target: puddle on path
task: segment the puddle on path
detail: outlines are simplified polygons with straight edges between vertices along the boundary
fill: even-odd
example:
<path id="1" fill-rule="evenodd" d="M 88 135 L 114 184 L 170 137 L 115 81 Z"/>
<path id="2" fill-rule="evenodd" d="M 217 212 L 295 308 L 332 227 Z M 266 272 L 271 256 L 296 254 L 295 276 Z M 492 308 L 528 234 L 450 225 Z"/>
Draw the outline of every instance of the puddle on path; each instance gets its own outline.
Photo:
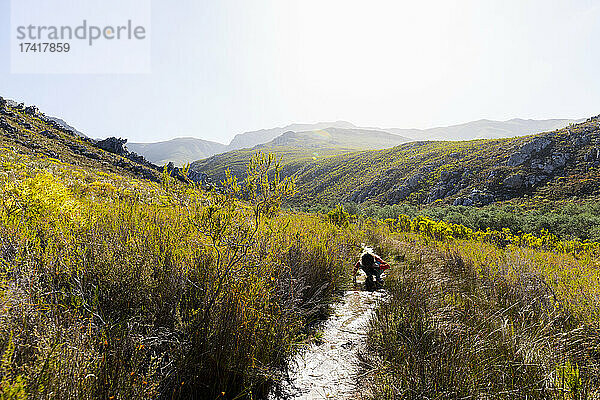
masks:
<path id="1" fill-rule="evenodd" d="M 271 394 L 268 400 L 298 399 L 308 400 L 319 399 L 349 399 L 356 391 L 356 383 L 359 370 L 359 352 L 365 349 L 368 324 L 375 310 L 379 303 L 386 300 L 388 293 L 382 290 L 377 292 L 355 291 L 349 291 L 345 293 L 342 300 L 334 305 L 331 317 L 323 323 L 320 330 L 323 334 L 321 343 L 311 345 L 291 359 L 288 365 L 289 371 L 289 379 L 282 383 L 282 394 L 278 396 Z"/>

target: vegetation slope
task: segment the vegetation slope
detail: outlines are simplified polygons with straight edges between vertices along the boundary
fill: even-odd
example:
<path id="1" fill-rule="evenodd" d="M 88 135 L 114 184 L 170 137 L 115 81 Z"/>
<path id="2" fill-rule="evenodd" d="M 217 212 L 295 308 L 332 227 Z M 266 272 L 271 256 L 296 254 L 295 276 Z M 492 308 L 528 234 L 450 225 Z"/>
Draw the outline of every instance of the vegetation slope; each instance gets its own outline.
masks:
<path id="1" fill-rule="evenodd" d="M 538 234 L 514 233 L 507 229 L 476 229 L 420 216 L 374 219 L 352 216 L 339 207 L 326 215 L 282 212 L 279 205 L 296 190 L 292 181 L 283 177 L 272 156 L 260 155 L 251 158 L 241 183 L 229 174 L 221 189 L 208 192 L 179 176 L 178 180 L 129 154 L 115 154 L 46 122 L 40 113 L 2 103 L 0 162 L 0 398 L 40 398 L 83 399 L 164 398 L 243 399 L 265 398 L 268 390 L 284 376 L 285 359 L 307 340 L 310 324 L 327 315 L 327 306 L 350 282 L 349 270 L 362 242 L 371 244 L 393 266 L 386 282 L 392 301 L 380 308 L 370 328 L 363 373 L 359 374 L 363 397 L 377 399 L 455 398 L 592 399 L 600 395 L 600 244 L 581 240 L 563 240 L 547 231 Z M 558 132 L 556 146 L 569 147 L 572 140 L 586 135 Z M 576 127 L 576 132 L 591 133 L 590 147 L 596 120 Z M 521 161 L 517 154 L 507 147 L 506 158 Z M 536 138 L 524 138 L 518 150 Z"/>
<path id="2" fill-rule="evenodd" d="M 520 138 L 458 142 L 411 142 L 387 150 L 358 152 L 311 162 L 293 174 L 299 187 L 297 203 L 337 203 L 347 201 L 387 204 L 405 202 L 413 204 L 432 204 L 483 205 L 526 195 L 554 199 L 596 196 L 600 189 L 600 130 L 598 116 L 564 129 Z"/>
<path id="3" fill-rule="evenodd" d="M 283 168 L 282 173 L 287 176 L 313 161 L 327 158 L 336 155 L 354 152 L 358 150 L 379 149 L 388 148 L 409 141 L 405 137 L 381 131 L 353 128 L 338 128 L 332 127 L 319 130 L 300 132 L 289 131 L 268 142 L 249 149 L 238 150 L 216 155 L 207 159 L 194 162 L 189 166 L 192 171 L 206 175 L 216 182 L 220 182 L 225 176 L 225 171 L 230 170 L 233 175 L 243 179 L 246 165 L 253 154 L 259 151 L 273 153 L 280 159 Z"/>
<path id="4" fill-rule="evenodd" d="M 576 120 L 535 120 L 513 119 L 505 121 L 480 120 L 452 126 L 426 129 L 403 129 L 359 128 L 348 122 L 342 121 L 324 122 L 312 124 L 293 124 L 283 127 L 247 132 L 236 135 L 228 145 L 195 138 L 177 138 L 167 141 L 152 143 L 128 143 L 129 149 L 143 156 L 149 160 L 159 165 L 164 165 L 171 162 L 179 166 L 198 160 L 204 159 L 216 154 L 243 149 L 248 149 L 261 144 L 267 143 L 289 132 L 311 132 L 331 129 L 329 128 L 369 131 L 374 132 L 376 136 L 382 137 L 382 133 L 390 133 L 406 137 L 412 140 L 466 140 L 486 138 L 499 138 L 519 136 L 563 128 Z M 395 141 L 390 145 L 375 147 L 371 145 L 361 147 L 351 146 L 355 150 L 390 147 L 399 143 Z M 305 145 L 314 148 L 321 144 L 318 140 L 314 142 L 307 141 Z M 359 138 L 359 142 L 364 141 Z M 219 158 L 214 161 L 219 162 Z"/>
<path id="5" fill-rule="evenodd" d="M 379 244 L 379 251 L 396 261 L 386 284 L 392 300 L 380 308 L 371 324 L 364 371 L 360 374 L 364 397 L 375 399 L 465 398 L 537 399 L 595 399 L 600 393 L 600 247 L 597 243 L 574 249 L 559 243 L 549 234 L 536 238 L 526 235 L 517 238 L 503 231 L 472 232 L 462 226 L 420 218 L 401 218 L 384 222 L 387 227 L 376 232 L 372 242 Z"/>
<path id="6" fill-rule="evenodd" d="M 309 325 L 327 312 L 327 305 L 348 280 L 347 261 L 361 239 L 351 229 L 340 229 L 321 216 L 279 213 L 280 202 L 294 190 L 291 181 L 270 178 L 268 171 L 276 169 L 271 156 L 255 157 L 249 167 L 245 186 L 231 179 L 225 191 L 208 193 L 190 182 L 186 183 L 123 156 L 104 151 L 92 142 L 45 122 L 40 112 L 3 103 L 0 151 L 0 394 L 2 398 L 59 398 L 63 399 L 128 398 L 260 398 L 280 375 L 286 356 L 305 341 Z"/>

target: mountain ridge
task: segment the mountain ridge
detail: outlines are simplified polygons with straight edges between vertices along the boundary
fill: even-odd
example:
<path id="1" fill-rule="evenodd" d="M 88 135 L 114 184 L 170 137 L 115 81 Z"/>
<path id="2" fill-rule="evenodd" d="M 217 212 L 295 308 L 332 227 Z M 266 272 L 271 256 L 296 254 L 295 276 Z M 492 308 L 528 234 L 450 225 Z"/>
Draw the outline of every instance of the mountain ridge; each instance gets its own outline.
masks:
<path id="1" fill-rule="evenodd" d="M 322 122 L 311 124 L 294 123 L 286 126 L 246 132 L 235 135 L 228 145 L 197 138 L 198 141 L 203 141 L 213 145 L 207 145 L 207 149 L 184 158 L 186 163 L 206 158 L 226 152 L 252 148 L 258 145 L 267 143 L 288 132 L 304 132 L 334 128 L 339 129 L 357 129 L 391 133 L 395 135 L 403 136 L 411 140 L 466 140 L 523 136 L 531 134 L 563 128 L 572 123 L 580 122 L 583 120 L 565 119 L 551 119 L 543 120 L 515 118 L 503 121 L 484 119 L 448 126 L 423 129 L 411 128 L 394 128 L 360 127 L 346 121 Z M 133 148 L 139 153 L 156 162 L 172 161 L 180 165 L 184 164 L 178 156 L 169 155 L 165 150 L 166 154 L 158 156 L 150 153 L 145 153 L 144 147 L 151 147 L 152 143 L 132 143 Z M 163 141 L 158 143 L 165 143 L 169 141 Z"/>
<path id="2" fill-rule="evenodd" d="M 299 189 L 296 203 L 323 202 L 339 203 L 347 202 L 388 204 L 411 203 L 416 205 L 429 204 L 482 205 L 528 196 L 538 196 L 548 199 L 562 199 L 576 196 L 583 197 L 600 196 L 600 117 L 596 116 L 562 129 L 517 138 L 485 139 L 466 141 L 415 141 L 384 150 L 358 152 L 310 162 L 293 174 Z"/>
<path id="3" fill-rule="evenodd" d="M 280 159 L 286 174 L 290 174 L 312 160 L 320 159 L 361 150 L 388 148 L 411 140 L 405 137 L 387 132 L 356 128 L 327 128 L 323 129 L 301 132 L 288 131 L 266 143 L 257 145 L 248 149 L 240 149 L 214 155 L 209 158 L 193 162 L 190 166 L 191 171 L 209 176 L 215 181 L 220 181 L 225 178 L 226 169 L 243 179 L 245 168 L 252 155 L 258 151 L 274 153 Z"/>
<path id="4" fill-rule="evenodd" d="M 215 154 L 226 151 L 227 145 L 212 141 L 191 137 L 181 137 L 164 141 L 149 143 L 135 143 L 137 142 L 128 143 L 127 146 L 130 150 L 142 155 L 150 161 L 159 165 L 165 165 L 171 162 L 180 166 L 192 162 L 201 158 L 207 158 Z"/>

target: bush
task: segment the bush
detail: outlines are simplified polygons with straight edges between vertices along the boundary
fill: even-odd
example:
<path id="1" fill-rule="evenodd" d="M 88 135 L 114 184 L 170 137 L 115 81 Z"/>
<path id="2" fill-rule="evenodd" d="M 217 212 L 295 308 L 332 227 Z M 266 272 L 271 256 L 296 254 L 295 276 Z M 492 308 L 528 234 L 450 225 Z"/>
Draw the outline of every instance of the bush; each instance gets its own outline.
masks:
<path id="1" fill-rule="evenodd" d="M 190 398 L 217 398 L 223 391 L 228 398 L 260 398 L 281 372 L 286 360 L 313 321 L 325 315 L 330 301 L 350 280 L 345 264 L 358 240 L 349 228 L 339 228 L 322 217 L 279 212 L 280 204 L 293 190 L 293 182 L 278 177 L 278 165 L 271 156 L 256 155 L 248 169 L 248 179 L 239 183 L 230 177 L 223 190 L 210 193 L 178 183 L 165 174 L 161 185 L 73 167 L 59 162 L 19 155 L 3 149 L 0 216 L 0 342 L 2 390 L 14 397 L 24 395 L 37 398 Z"/>
<path id="2" fill-rule="evenodd" d="M 600 362 L 596 348 L 600 345 L 598 327 L 594 325 L 594 319 L 580 319 L 556 302 L 556 293 L 533 268 L 524 270 L 522 266 L 532 266 L 527 260 L 506 260 L 501 269 L 493 270 L 489 262 L 472 261 L 481 257 L 476 247 L 471 247 L 473 260 L 460 252 L 460 246 L 450 248 L 429 244 L 413 234 L 395 238 L 386 237 L 384 245 L 404 254 L 407 261 L 393 269 L 386 285 L 392 296 L 390 302 L 380 307 L 371 323 L 365 363 L 369 368 L 361 374 L 371 399 L 457 398 L 566 399 L 594 398 L 600 386 Z"/>

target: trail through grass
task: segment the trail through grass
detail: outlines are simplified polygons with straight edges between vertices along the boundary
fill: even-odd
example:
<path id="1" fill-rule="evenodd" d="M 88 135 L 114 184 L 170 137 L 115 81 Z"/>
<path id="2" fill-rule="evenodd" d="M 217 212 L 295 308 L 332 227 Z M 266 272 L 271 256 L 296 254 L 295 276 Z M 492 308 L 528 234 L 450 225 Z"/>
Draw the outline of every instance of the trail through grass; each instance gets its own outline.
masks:
<path id="1" fill-rule="evenodd" d="M 369 324 L 378 305 L 388 300 L 388 293 L 384 291 L 371 292 L 354 290 L 346 292 L 340 302 L 334 305 L 331 317 L 322 325 L 320 333 L 316 335 L 317 340 L 290 360 L 288 364 L 288 375 L 277 390 L 272 392 L 269 398 L 273 400 L 278 399 L 348 399 L 353 397 L 357 390 L 356 381 L 361 369 L 360 364 L 360 355 L 366 348 L 366 340 Z"/>

